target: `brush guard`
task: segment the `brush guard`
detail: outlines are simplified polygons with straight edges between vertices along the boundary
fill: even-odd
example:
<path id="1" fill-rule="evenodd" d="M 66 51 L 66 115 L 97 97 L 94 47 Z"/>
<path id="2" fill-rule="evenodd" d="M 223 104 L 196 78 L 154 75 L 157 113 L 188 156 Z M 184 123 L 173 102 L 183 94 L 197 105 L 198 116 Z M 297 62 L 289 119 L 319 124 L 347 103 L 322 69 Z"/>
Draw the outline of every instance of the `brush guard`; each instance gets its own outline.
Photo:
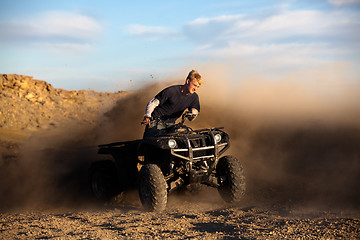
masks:
<path id="1" fill-rule="evenodd" d="M 194 136 L 188 135 L 184 135 L 183 138 L 186 146 L 183 148 L 175 148 L 171 149 L 171 154 L 175 157 L 182 159 L 186 161 L 186 172 L 189 173 L 189 183 L 202 183 L 207 184 L 213 186 L 218 185 L 213 181 L 209 181 L 209 177 L 217 165 L 219 158 L 230 146 L 229 142 L 217 143 L 216 144 L 214 132 L 210 131 L 208 136 L 210 136 L 210 142 L 213 144 L 210 146 L 206 146 L 206 140 L 204 135 L 200 136 L 196 135 Z M 199 163 L 203 165 L 199 170 Z"/>

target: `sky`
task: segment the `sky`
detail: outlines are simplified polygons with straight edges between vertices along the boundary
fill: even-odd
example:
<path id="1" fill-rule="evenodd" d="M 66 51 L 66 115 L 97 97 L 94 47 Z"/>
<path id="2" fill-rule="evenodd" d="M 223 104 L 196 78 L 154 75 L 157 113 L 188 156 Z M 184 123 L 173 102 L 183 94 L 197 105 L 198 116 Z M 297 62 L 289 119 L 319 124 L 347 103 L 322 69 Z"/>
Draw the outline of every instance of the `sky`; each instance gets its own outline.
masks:
<path id="1" fill-rule="evenodd" d="M 28 75 L 49 82 L 55 87 L 71 90 L 90 89 L 100 91 L 110 91 L 129 90 L 159 81 L 164 81 L 170 78 L 184 79 L 191 69 L 196 69 L 206 77 L 218 68 L 227 73 L 223 76 L 235 82 L 247 78 L 264 76 L 275 81 L 306 71 L 341 69 L 341 78 L 360 81 L 360 0 L 285 0 L 221 1 L 209 0 L 187 1 L 162 0 L 157 1 L 73 0 L 52 1 L 46 0 L 0 0 L 0 73 Z"/>

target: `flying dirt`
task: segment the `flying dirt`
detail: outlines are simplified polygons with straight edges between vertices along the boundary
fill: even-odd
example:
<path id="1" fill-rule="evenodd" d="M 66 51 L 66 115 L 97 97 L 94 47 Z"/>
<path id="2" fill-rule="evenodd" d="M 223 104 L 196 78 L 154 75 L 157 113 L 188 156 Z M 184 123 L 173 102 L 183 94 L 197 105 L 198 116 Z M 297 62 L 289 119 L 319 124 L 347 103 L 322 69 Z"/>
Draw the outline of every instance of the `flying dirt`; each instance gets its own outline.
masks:
<path id="1" fill-rule="evenodd" d="M 235 238 L 252 239 L 299 238 L 339 238 L 356 239 L 360 237 L 360 193 L 357 186 L 360 181 L 360 140 L 359 85 L 342 87 L 335 100 L 332 94 L 320 92 L 296 83 L 268 83 L 262 79 L 226 86 L 210 79 L 199 89 L 201 112 L 198 118 L 189 125 L 193 128 L 224 127 L 231 139 L 230 154 L 242 160 L 247 181 L 247 190 L 244 200 L 238 205 L 229 205 L 224 203 L 216 190 L 207 187 L 197 196 L 175 195 L 170 198 L 168 209 L 162 213 L 150 213 L 143 210 L 136 191 L 130 191 L 104 206 L 93 203 L 88 184 L 88 171 L 92 162 L 99 160 L 97 145 L 120 141 L 128 141 L 142 138 L 144 128 L 140 125 L 146 105 L 166 84 L 154 84 L 132 92 L 106 93 L 59 90 L 26 76 L 2 75 L 0 99 L 0 144 L 1 157 L 0 172 L 0 238 L 26 239 L 31 238 L 111 238 L 170 238 L 181 239 L 185 236 L 203 239 L 231 239 Z"/>

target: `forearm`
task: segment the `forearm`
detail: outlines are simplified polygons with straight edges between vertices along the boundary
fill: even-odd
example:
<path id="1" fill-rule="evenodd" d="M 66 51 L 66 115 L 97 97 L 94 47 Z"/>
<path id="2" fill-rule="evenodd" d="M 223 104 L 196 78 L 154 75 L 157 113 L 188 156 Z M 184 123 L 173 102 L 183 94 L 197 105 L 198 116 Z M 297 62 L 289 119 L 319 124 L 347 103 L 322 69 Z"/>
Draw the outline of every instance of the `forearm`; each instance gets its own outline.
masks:
<path id="1" fill-rule="evenodd" d="M 153 99 L 149 101 L 146 107 L 145 114 L 145 116 L 150 117 L 151 117 L 151 115 L 154 110 L 160 103 L 160 101 L 158 99 L 154 98 Z"/>

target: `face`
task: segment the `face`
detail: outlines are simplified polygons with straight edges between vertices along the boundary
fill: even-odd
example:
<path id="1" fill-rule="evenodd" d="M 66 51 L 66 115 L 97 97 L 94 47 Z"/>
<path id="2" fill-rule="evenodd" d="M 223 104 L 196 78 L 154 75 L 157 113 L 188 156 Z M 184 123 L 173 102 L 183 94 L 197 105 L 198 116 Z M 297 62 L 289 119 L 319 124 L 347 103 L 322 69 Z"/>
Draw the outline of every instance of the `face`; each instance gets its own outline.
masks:
<path id="1" fill-rule="evenodd" d="M 187 82 L 186 87 L 189 93 L 192 94 L 197 91 L 197 90 L 200 86 L 198 82 L 196 81 L 198 80 L 193 79 L 195 80 L 189 81 L 191 80 L 187 80 Z"/>

